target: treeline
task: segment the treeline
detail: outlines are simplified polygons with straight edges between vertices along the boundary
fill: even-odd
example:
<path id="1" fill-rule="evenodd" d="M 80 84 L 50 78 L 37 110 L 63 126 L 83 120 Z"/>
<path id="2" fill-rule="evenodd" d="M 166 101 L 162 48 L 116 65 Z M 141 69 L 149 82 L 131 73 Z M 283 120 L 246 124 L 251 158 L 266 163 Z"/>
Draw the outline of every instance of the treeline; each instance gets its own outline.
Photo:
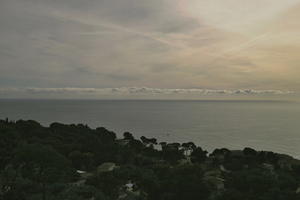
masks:
<path id="1" fill-rule="evenodd" d="M 17 121 L 0 120 L 0 200 L 114 200 L 118 199 L 135 200 L 252 200 L 300 200 L 300 162 L 289 156 L 246 148 L 240 151 L 231 151 L 227 149 L 216 149 L 211 154 L 191 142 L 183 143 L 173 143 L 159 142 L 154 138 L 141 137 L 137 140 L 130 132 L 125 132 L 122 139 L 116 137 L 115 133 L 102 127 L 94 129 L 82 124 L 76 124 L 67 125 L 59 123 L 53 123 L 48 127 L 41 126 L 38 122 L 21 120 Z"/>

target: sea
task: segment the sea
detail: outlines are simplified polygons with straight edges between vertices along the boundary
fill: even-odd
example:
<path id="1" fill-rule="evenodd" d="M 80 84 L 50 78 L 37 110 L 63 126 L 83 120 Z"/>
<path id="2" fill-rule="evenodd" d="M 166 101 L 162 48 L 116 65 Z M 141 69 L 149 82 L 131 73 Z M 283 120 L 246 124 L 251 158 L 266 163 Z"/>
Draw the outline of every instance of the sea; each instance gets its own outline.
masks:
<path id="1" fill-rule="evenodd" d="M 129 131 L 137 138 L 144 136 L 153 138 L 157 138 L 159 142 L 163 141 L 170 142 L 187 142 L 191 141 L 210 152 L 217 148 L 227 148 L 233 150 L 241 149 L 249 147 L 259 150 L 273 151 L 279 153 L 287 154 L 300 159 L 300 103 L 289 101 L 247 100 L 15 100 L 6 100 L 0 100 L 0 118 L 12 120 L 27 119 L 35 120 L 46 126 L 54 122 L 59 122 L 69 124 L 86 124 L 93 128 L 100 127 L 104 127 L 115 132 L 120 138 L 125 131 Z"/>

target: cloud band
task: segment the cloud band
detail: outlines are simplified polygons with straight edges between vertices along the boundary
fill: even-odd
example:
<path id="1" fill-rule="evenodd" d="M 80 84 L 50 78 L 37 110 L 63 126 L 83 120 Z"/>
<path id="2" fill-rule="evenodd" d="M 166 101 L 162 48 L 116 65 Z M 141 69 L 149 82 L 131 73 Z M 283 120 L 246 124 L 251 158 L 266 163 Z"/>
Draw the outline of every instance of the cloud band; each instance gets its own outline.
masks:
<path id="1" fill-rule="evenodd" d="M 137 87 L 129 87 L 107 88 L 77 88 L 73 87 L 55 88 L 47 88 L 29 87 L 24 88 L 0 88 L 0 94 L 9 93 L 15 93 L 38 94 L 56 94 L 58 95 L 63 94 L 84 95 L 82 94 L 99 95 L 117 95 L 115 96 L 124 95 L 169 95 L 183 94 L 190 95 L 197 95 L 201 96 L 216 95 L 284 95 L 293 94 L 293 91 L 273 90 L 265 90 L 243 89 L 230 90 L 216 89 L 175 89 L 159 88 Z"/>

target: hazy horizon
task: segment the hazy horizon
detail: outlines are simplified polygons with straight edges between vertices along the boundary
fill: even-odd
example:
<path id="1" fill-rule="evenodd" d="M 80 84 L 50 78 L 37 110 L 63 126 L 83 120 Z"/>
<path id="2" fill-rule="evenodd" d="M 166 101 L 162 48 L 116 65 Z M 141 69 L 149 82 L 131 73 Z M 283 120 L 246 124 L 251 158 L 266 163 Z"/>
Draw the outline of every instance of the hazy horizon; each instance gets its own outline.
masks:
<path id="1" fill-rule="evenodd" d="M 299 158 L 299 125 L 298 120 L 300 116 L 300 103 L 296 103 L 280 101 L 251 101 L 247 100 L 239 101 L 204 100 L 200 101 L 175 101 L 174 99 L 169 101 L 159 100 L 154 101 L 130 100 L 124 101 L 84 100 L 0 100 L 0 119 L 6 119 L 16 121 L 21 119 L 26 120 L 35 120 L 47 126 L 55 122 L 71 124 L 86 124 L 93 128 L 100 127 L 104 127 L 116 132 L 120 138 L 126 130 L 138 137 L 143 136 L 156 138 L 160 141 L 175 142 L 185 142 L 192 141 L 204 148 L 211 151 L 216 148 L 226 147 L 232 149 L 241 149 L 247 146 L 260 150 L 269 150 L 281 153 L 285 153 Z"/>

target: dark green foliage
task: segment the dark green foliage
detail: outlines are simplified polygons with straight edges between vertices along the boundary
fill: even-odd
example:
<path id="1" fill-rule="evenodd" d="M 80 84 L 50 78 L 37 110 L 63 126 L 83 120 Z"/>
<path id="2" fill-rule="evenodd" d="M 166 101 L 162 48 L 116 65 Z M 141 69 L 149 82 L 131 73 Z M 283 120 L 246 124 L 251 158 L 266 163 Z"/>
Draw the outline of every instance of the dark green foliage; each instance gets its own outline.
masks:
<path id="1" fill-rule="evenodd" d="M 187 143 L 182 143 L 181 147 L 182 147 L 185 153 L 185 155 L 188 155 L 192 152 L 197 148 L 195 144 L 193 142 L 189 142 Z"/>
<path id="2" fill-rule="evenodd" d="M 68 174 L 68 170 L 71 170 L 71 166 L 69 162 L 66 158 L 51 147 L 38 144 L 25 144 L 18 148 L 15 155 L 13 162 L 15 166 L 20 168 L 25 178 L 30 178 L 37 181 L 42 182 L 53 182 L 60 181 L 59 179 Z"/>
<path id="3" fill-rule="evenodd" d="M 200 163 L 204 162 L 207 158 L 207 153 L 209 152 L 202 150 L 202 148 L 200 147 L 198 147 L 194 149 L 191 154 L 192 162 L 196 163 Z"/>
<path id="4" fill-rule="evenodd" d="M 110 131 L 103 127 L 99 127 L 101 128 L 96 128 L 96 133 L 99 137 L 101 141 L 106 142 L 113 142 L 116 138 L 116 134 L 114 132 Z"/>
<path id="5" fill-rule="evenodd" d="M 158 141 L 154 138 L 148 138 L 143 136 L 139 139 L 135 139 L 131 133 L 127 132 L 123 133 L 124 139 L 117 139 L 115 133 L 104 128 L 91 129 L 87 125 L 79 124 L 66 125 L 59 123 L 53 123 L 49 127 L 45 127 L 32 120 L 27 121 L 21 120 L 14 122 L 6 120 L 0 120 L 0 200 L 85 200 L 89 199 L 104 200 L 128 199 L 133 200 L 251 200 L 300 200 L 300 195 L 295 193 L 300 185 L 300 162 L 288 156 L 246 148 L 242 151 L 231 151 L 227 149 L 216 149 L 211 154 L 191 142 L 181 144 L 160 142 L 161 149 L 157 147 Z M 99 171 L 99 167 L 104 163 L 111 165 L 111 161 L 116 167 L 112 169 Z M 126 189 L 128 183 L 133 185 L 130 190 Z"/>
<path id="6" fill-rule="evenodd" d="M 93 153 L 87 152 L 89 153 L 83 153 L 77 150 L 76 150 L 72 152 L 71 152 L 68 157 L 72 162 L 73 167 L 80 170 L 89 170 L 93 169 L 94 164 L 94 157 Z"/>
<path id="7" fill-rule="evenodd" d="M 124 135 L 124 139 L 129 140 L 134 140 L 134 138 L 132 134 L 128 132 L 124 132 L 123 137 Z"/>
<path id="8" fill-rule="evenodd" d="M 243 151 L 244 155 L 251 156 L 256 156 L 257 155 L 257 151 L 256 151 L 253 149 L 246 147 Z"/>
<path id="9" fill-rule="evenodd" d="M 102 192 L 91 186 L 72 186 L 67 188 L 57 195 L 56 199 L 71 200 L 79 200 L 85 199 L 104 200 L 109 200 Z"/>
<path id="10" fill-rule="evenodd" d="M 166 200 L 169 199 L 175 200 L 196 199 L 207 199 L 210 193 L 205 183 L 202 178 L 203 178 L 203 171 L 196 165 L 192 166 L 186 166 L 178 167 L 167 170 L 165 174 L 160 177 L 161 181 L 158 195 L 158 199 Z"/>
<path id="11" fill-rule="evenodd" d="M 162 155 L 163 159 L 167 161 L 172 164 L 176 164 L 178 161 L 179 160 L 184 158 L 183 151 L 179 149 L 180 145 L 179 143 L 170 143 L 168 144 L 161 144 L 162 146 Z"/>
<path id="12" fill-rule="evenodd" d="M 157 140 L 154 138 L 146 138 L 144 135 L 143 137 L 142 135 L 141 140 L 145 145 L 156 145 L 157 144 Z"/>
<path id="13" fill-rule="evenodd" d="M 30 180 L 34 183 L 38 184 L 40 190 L 42 194 L 42 199 L 45 200 L 47 193 L 46 195 L 48 185 L 53 183 L 60 182 L 64 182 L 71 179 L 72 174 L 74 173 L 68 160 L 64 156 L 60 154 L 51 147 L 46 146 L 39 144 L 25 144 L 20 147 L 17 151 L 14 158 L 13 163 L 16 166 L 14 167 L 19 169 L 21 173 L 23 178 Z"/>
<path id="14" fill-rule="evenodd" d="M 0 124 L 0 169 L 6 166 L 13 156 L 14 150 L 17 145 L 18 145 L 19 139 L 18 140 L 19 135 L 17 130 L 10 127 L 5 124 L 1 123 Z"/>

